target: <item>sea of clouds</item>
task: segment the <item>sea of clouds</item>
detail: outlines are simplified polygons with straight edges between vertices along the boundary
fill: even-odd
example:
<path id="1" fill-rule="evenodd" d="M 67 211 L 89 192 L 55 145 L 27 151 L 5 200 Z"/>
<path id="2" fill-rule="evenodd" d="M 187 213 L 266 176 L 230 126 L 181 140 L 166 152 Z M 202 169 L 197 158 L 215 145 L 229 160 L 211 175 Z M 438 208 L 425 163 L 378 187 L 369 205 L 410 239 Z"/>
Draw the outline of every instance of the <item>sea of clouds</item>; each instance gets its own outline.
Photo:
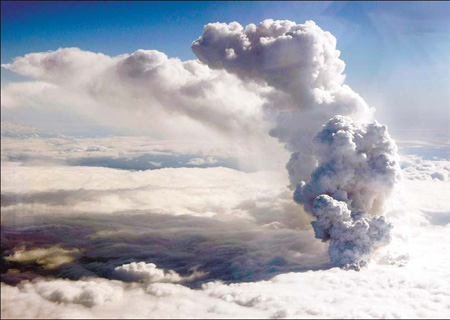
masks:
<path id="1" fill-rule="evenodd" d="M 344 63 L 339 57 L 335 37 L 309 20 L 306 24 L 268 20 L 244 27 L 235 22 L 208 24 L 191 47 L 199 60 L 181 61 L 154 50 L 142 50 L 114 57 L 73 48 L 28 54 L 2 66 L 32 79 L 2 86 L 2 113 L 16 119 L 38 118 L 60 113 L 74 121 L 92 121 L 117 131 L 88 136 L 75 132 L 34 128 L 16 121 L 2 121 L 1 178 L 2 318 L 147 318 L 250 317 L 257 318 L 340 317 L 448 317 L 450 313 L 450 280 L 448 246 L 450 242 L 450 164 L 448 135 L 437 144 L 429 141 L 393 141 L 386 126 L 374 121 L 374 112 L 357 93 L 345 84 Z M 425 145 L 440 149 L 433 159 Z"/>

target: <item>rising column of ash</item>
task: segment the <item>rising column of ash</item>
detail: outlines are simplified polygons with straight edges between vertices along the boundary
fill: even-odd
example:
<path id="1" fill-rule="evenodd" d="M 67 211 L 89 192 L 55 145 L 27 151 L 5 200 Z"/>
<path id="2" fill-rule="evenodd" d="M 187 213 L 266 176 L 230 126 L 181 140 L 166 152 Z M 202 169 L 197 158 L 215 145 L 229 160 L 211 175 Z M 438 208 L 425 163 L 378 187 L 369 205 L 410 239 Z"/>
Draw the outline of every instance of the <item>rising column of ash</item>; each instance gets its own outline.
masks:
<path id="1" fill-rule="evenodd" d="M 332 262 L 337 266 L 345 268 L 358 269 L 362 266 L 366 265 L 374 248 L 378 245 L 389 242 L 392 225 L 387 222 L 384 216 L 378 215 L 383 213 L 385 201 L 390 195 L 399 177 L 399 172 L 397 156 L 397 149 L 394 142 L 388 135 L 386 126 L 374 122 L 369 124 L 356 124 L 349 117 L 335 116 L 327 122 L 316 136 L 313 143 L 316 147 L 314 154 L 318 160 L 319 164 L 313 172 L 308 182 L 300 181 L 294 193 L 294 201 L 304 205 L 305 209 L 316 217 L 317 221 L 312 222 L 316 237 L 325 241 L 330 240 L 329 252 Z"/>
<path id="2" fill-rule="evenodd" d="M 317 238 L 330 242 L 329 251 L 332 262 L 339 267 L 357 269 L 366 264 L 376 246 L 389 241 L 392 227 L 382 215 L 385 202 L 399 178 L 399 167 L 395 143 L 388 135 L 386 126 L 371 121 L 374 112 L 357 93 L 345 84 L 344 63 L 339 57 L 341 53 L 336 48 L 336 39 L 331 33 L 324 31 L 311 20 L 302 25 L 291 21 L 265 20 L 257 26 L 251 23 L 244 28 L 237 22 L 208 24 L 204 28 L 203 35 L 192 44 L 192 49 L 198 59 L 213 69 L 224 69 L 247 81 L 254 81 L 269 87 L 266 98 L 265 111 L 268 120 L 273 122 L 270 134 L 278 139 L 292 154 L 287 166 L 291 187 L 294 191 L 294 200 L 304 206 L 305 210 L 317 218 L 313 225 Z"/>

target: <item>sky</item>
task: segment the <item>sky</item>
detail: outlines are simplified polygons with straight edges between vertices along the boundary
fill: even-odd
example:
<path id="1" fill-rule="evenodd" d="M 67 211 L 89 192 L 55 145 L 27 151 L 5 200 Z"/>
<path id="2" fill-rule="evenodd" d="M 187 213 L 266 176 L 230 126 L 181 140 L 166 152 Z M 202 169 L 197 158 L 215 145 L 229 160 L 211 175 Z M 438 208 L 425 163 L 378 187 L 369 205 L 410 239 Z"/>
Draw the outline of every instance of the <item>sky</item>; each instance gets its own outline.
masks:
<path id="1" fill-rule="evenodd" d="M 389 124 L 396 123 L 397 128 L 409 130 L 413 127 L 424 130 L 447 128 L 449 119 L 449 90 L 450 28 L 448 22 L 450 15 L 450 5 L 446 2 L 298 2 L 249 2 L 245 1 L 231 2 L 110 2 L 39 2 L 3 1 L 1 25 L 1 63 L 9 63 L 16 57 L 32 52 L 55 50 L 61 47 L 78 47 L 84 50 L 104 53 L 112 56 L 132 52 L 138 49 L 154 49 L 164 52 L 170 57 L 178 57 L 183 60 L 196 59 L 189 46 L 201 33 L 204 25 L 211 22 L 227 22 L 237 21 L 241 24 L 256 23 L 268 18 L 293 20 L 298 23 L 313 20 L 338 38 L 338 47 L 346 64 L 347 83 L 357 90 L 372 106 L 378 109 L 378 118 Z M 2 68 L 2 85 L 20 77 Z M 410 111 L 406 114 L 397 110 L 405 108 Z"/>
<path id="2" fill-rule="evenodd" d="M 1 2 L 1 41 L 1 318 L 362 318 L 449 318 L 450 314 L 450 201 L 450 80 L 450 3 L 442 2 Z"/>

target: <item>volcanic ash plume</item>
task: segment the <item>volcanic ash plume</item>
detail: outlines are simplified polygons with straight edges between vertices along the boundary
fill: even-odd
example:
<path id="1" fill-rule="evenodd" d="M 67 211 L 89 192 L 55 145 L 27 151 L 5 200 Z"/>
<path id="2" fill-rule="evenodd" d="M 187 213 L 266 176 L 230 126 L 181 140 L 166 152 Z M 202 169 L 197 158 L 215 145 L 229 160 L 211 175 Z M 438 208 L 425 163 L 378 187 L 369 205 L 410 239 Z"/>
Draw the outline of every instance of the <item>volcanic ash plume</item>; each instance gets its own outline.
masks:
<path id="1" fill-rule="evenodd" d="M 340 53 L 336 48 L 336 39 L 331 33 L 324 31 L 311 20 L 302 25 L 291 21 L 265 20 L 257 26 L 251 23 L 244 28 L 238 23 L 216 23 L 206 25 L 202 36 L 191 45 L 198 59 L 214 69 L 224 69 L 246 81 L 253 81 L 271 88 L 266 97 L 265 111 L 268 120 L 275 119 L 270 134 L 278 139 L 292 154 L 287 166 L 292 190 L 296 188 L 294 195 L 295 201 L 304 205 L 305 210 L 318 218 L 313 224 L 317 239 L 330 240 L 329 254 L 334 264 L 346 268 L 358 268 L 366 263 L 375 246 L 389 240 L 392 226 L 382 217 L 372 215 L 382 214 L 384 204 L 399 176 L 399 168 L 396 156 L 396 146 L 387 133 L 386 127 L 375 122 L 365 125 L 358 125 L 372 120 L 373 111 L 358 94 L 345 84 L 344 63 L 339 57 Z"/>
<path id="2" fill-rule="evenodd" d="M 307 179 L 317 164 L 315 159 L 310 155 L 313 147 L 311 142 L 314 136 L 325 122 L 337 114 L 350 116 L 357 121 L 370 121 L 373 112 L 361 97 L 348 86 L 344 84 L 345 78 L 344 72 L 345 64 L 339 57 L 340 51 L 336 49 L 336 38 L 330 33 L 323 30 L 312 21 L 301 24 L 286 20 L 282 21 L 269 20 L 262 21 L 258 26 L 250 24 L 243 28 L 238 22 L 206 24 L 202 37 L 192 43 L 192 49 L 198 59 L 214 69 L 224 69 L 238 76 L 246 82 L 253 81 L 274 89 L 266 95 L 265 113 L 268 120 L 273 122 L 270 134 L 278 139 L 293 154 L 288 165 L 292 189 L 299 181 Z"/>
<path id="3" fill-rule="evenodd" d="M 399 178 L 400 171 L 397 156 L 397 149 L 393 140 L 389 137 L 386 127 L 375 122 L 363 125 L 356 124 L 349 117 L 337 116 L 328 121 L 314 139 L 314 155 L 318 161 L 318 166 L 312 174 L 308 182 L 302 181 L 298 184 L 294 194 L 294 201 L 304 205 L 305 210 L 313 214 L 318 220 L 312 223 L 315 231 L 316 237 L 325 241 L 330 240 L 329 252 L 332 262 L 338 267 L 357 269 L 366 264 L 374 248 L 378 245 L 389 242 L 392 225 L 387 222 L 384 217 L 376 215 L 383 212 L 383 207 Z"/>

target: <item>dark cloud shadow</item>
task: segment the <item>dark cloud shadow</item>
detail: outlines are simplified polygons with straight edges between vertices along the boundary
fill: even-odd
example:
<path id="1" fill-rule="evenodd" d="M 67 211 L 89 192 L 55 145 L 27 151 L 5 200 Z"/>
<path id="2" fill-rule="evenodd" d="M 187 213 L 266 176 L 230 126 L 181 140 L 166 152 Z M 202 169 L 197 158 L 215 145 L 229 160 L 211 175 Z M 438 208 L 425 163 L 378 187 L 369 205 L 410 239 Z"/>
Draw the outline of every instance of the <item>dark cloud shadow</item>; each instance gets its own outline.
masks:
<path id="1" fill-rule="evenodd" d="M 17 284 L 20 280 L 41 276 L 75 279 L 87 276 L 97 276 L 112 279 L 120 279 L 114 268 L 126 263 L 143 261 L 154 263 L 160 268 L 173 270 L 183 276 L 189 275 L 195 270 L 206 272 L 205 276 L 185 284 L 195 289 L 208 281 L 221 280 L 227 283 L 266 280 L 280 273 L 325 269 L 331 267 L 325 246 L 315 239 L 311 230 L 270 229 L 259 226 L 249 220 L 227 221 L 210 218 L 202 218 L 185 215 L 176 216 L 145 213 L 128 212 L 114 215 L 83 215 L 67 217 L 36 216 L 28 221 L 22 219 L 20 226 L 3 222 L 1 235 L 2 281 L 11 284 Z M 56 245 L 66 249 L 77 248 L 82 252 L 74 262 L 65 264 L 54 270 L 47 270 L 35 263 L 25 264 L 4 260 L 18 248 L 48 248 Z"/>

